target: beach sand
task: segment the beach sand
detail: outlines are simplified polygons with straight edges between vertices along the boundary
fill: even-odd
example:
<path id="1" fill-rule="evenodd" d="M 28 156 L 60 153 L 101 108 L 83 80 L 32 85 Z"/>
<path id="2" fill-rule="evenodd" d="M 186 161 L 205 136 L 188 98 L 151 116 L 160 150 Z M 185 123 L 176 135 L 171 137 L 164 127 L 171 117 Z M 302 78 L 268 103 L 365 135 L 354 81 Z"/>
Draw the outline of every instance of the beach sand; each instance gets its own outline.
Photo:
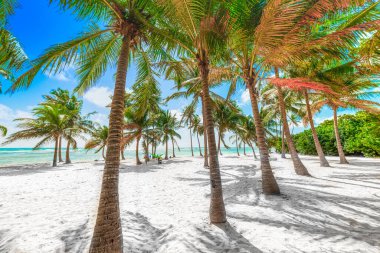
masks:
<path id="1" fill-rule="evenodd" d="M 220 158 L 224 195 L 228 220 L 227 224 L 218 226 L 210 225 L 208 219 L 209 197 L 210 190 L 208 170 L 203 168 L 203 158 L 176 158 L 159 165 L 153 162 L 148 165 L 135 166 L 132 160 L 123 161 L 120 173 L 120 202 L 125 252 L 150 252 L 171 253 L 204 252 L 357 252 L 380 253 L 380 159 L 349 157 L 350 165 L 339 165 L 337 157 L 328 157 L 332 168 L 321 168 L 316 157 L 301 157 L 313 177 L 309 178 L 295 175 L 290 159 L 282 159 L 272 154 L 272 166 L 282 192 L 281 196 L 264 196 L 261 192 L 261 175 L 258 162 L 251 157 L 224 156 Z M 78 163 L 51 168 L 48 164 L 17 166 L 0 169 L 0 252 L 48 253 L 53 252 L 87 252 L 95 220 L 103 166 L 103 161 Z"/>

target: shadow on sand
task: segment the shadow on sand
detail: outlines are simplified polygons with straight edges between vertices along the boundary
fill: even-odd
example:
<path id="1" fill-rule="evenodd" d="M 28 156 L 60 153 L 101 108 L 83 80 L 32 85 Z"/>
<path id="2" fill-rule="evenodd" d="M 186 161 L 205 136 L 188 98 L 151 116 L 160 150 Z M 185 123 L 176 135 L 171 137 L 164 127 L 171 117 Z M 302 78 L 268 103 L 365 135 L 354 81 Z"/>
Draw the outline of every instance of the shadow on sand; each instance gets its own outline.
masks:
<path id="1" fill-rule="evenodd" d="M 90 231 L 88 227 L 88 219 L 87 221 L 76 228 L 74 229 L 70 229 L 63 231 L 60 238 L 64 244 L 63 252 L 72 253 L 80 253 L 85 252 L 86 247 L 89 246 L 90 242 Z M 63 251 L 58 251 L 61 252 Z"/>

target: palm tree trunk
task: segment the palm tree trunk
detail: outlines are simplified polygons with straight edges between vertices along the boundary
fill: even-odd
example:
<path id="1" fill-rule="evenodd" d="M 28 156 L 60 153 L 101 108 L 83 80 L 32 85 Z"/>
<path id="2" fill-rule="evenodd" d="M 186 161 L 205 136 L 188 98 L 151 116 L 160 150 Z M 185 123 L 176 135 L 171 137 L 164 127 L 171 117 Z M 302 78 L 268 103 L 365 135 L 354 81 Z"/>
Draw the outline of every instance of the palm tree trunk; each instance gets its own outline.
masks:
<path id="1" fill-rule="evenodd" d="M 172 152 L 173 158 L 177 157 L 175 155 L 175 146 L 173 138 L 172 139 Z"/>
<path id="2" fill-rule="evenodd" d="M 215 135 L 214 130 L 214 124 L 212 116 L 212 111 L 210 98 L 209 91 L 209 84 L 208 80 L 209 70 L 208 60 L 205 52 L 202 51 L 203 60 L 200 56 L 198 59 L 198 64 L 201 76 L 202 84 L 203 103 L 204 107 L 205 117 L 206 121 L 204 123 L 206 124 L 208 145 L 209 151 L 210 180 L 211 186 L 211 199 L 209 212 L 210 214 L 210 219 L 211 223 L 226 223 L 226 214 L 223 196 L 222 184 L 219 166 L 218 155 L 216 147 Z"/>
<path id="3" fill-rule="evenodd" d="M 59 137 L 58 137 L 56 138 L 55 139 L 55 146 L 54 151 L 53 162 L 52 166 L 55 167 L 57 166 L 57 157 L 59 142 Z"/>
<path id="4" fill-rule="evenodd" d="M 245 142 L 243 142 L 243 146 L 244 156 L 246 156 L 246 146 Z"/>
<path id="5" fill-rule="evenodd" d="M 220 145 L 221 147 L 221 134 L 219 130 L 218 137 L 218 152 L 221 156 L 222 154 L 221 149 Z"/>
<path id="6" fill-rule="evenodd" d="M 105 147 L 103 147 L 102 150 L 102 156 L 105 161 Z"/>
<path id="7" fill-rule="evenodd" d="M 136 154 L 135 152 L 136 156 L 136 165 L 141 165 L 142 163 L 139 158 L 139 147 L 141 136 L 142 135 L 139 135 L 136 140 L 136 152 L 135 150 Z"/>
<path id="8" fill-rule="evenodd" d="M 146 138 L 145 153 L 147 161 L 150 161 L 149 154 L 149 143 L 147 138 Z"/>
<path id="9" fill-rule="evenodd" d="M 192 133 L 191 128 L 189 128 L 190 132 L 190 136 L 191 148 L 191 152 L 193 157 L 194 157 L 193 146 L 192 137 Z"/>
<path id="10" fill-rule="evenodd" d="M 163 159 L 168 160 L 168 137 L 166 140 L 165 156 L 165 158 Z"/>
<path id="11" fill-rule="evenodd" d="M 236 137 L 236 143 L 237 155 L 240 156 L 238 144 L 238 138 L 236 134 L 235 139 Z"/>
<path id="12" fill-rule="evenodd" d="M 318 137 L 314 124 L 313 120 L 310 106 L 309 101 L 308 93 L 306 89 L 305 88 L 304 92 L 306 103 L 307 113 L 311 130 L 314 142 L 319 158 L 321 167 L 331 167 L 325 157 L 323 150 L 319 141 Z"/>
<path id="13" fill-rule="evenodd" d="M 200 156 L 203 157 L 203 156 L 200 144 L 199 135 L 197 131 L 196 135 L 197 134 L 198 147 L 199 147 Z"/>
<path id="14" fill-rule="evenodd" d="M 337 108 L 333 107 L 334 123 L 334 129 L 337 145 L 338 152 L 340 160 L 340 164 L 349 164 L 347 160 L 346 159 L 343 149 L 343 146 L 342 146 L 340 137 L 338 127 L 338 126 Z"/>
<path id="15" fill-rule="evenodd" d="M 91 253 L 110 252 L 123 252 L 122 230 L 121 225 L 119 202 L 118 185 L 119 181 L 120 147 L 122 135 L 122 130 L 124 118 L 126 77 L 129 59 L 131 41 L 130 34 L 123 37 L 117 68 L 116 79 L 109 120 L 109 135 L 107 145 L 107 152 L 104 169 L 101 190 L 96 222 L 89 252 Z"/>
<path id="16" fill-rule="evenodd" d="M 254 148 L 253 144 L 249 146 L 251 147 L 255 160 L 256 158 L 257 160 L 257 158 Z"/>
<path id="17" fill-rule="evenodd" d="M 281 87 L 277 86 L 278 97 L 278 101 L 280 109 L 281 116 L 283 123 L 283 129 L 288 146 L 291 156 L 296 174 L 306 176 L 310 176 L 310 175 L 300 159 L 297 152 L 290 132 L 287 120 L 285 105 L 282 91 Z"/>
<path id="18" fill-rule="evenodd" d="M 285 136 L 283 128 L 284 129 L 283 125 L 282 128 L 280 124 L 281 136 L 282 134 L 281 139 L 281 145 L 282 143 L 281 152 L 281 158 L 286 158 L 285 152 L 286 154 L 285 150 L 286 146 L 285 148 Z"/>
<path id="19" fill-rule="evenodd" d="M 248 77 L 246 80 L 246 84 L 248 88 L 250 96 L 253 113 L 254 122 L 256 127 L 256 134 L 258 142 L 258 145 L 260 153 L 260 158 L 262 177 L 262 188 L 264 194 L 280 194 L 280 190 L 273 174 L 271 166 L 269 160 L 269 151 L 267 146 L 264 128 L 261 119 L 258 104 L 256 92 L 254 86 L 256 81 L 252 78 Z"/>
<path id="20" fill-rule="evenodd" d="M 58 152 L 59 156 L 59 162 L 63 162 L 62 155 L 62 136 L 60 136 L 59 139 L 59 148 Z"/>
<path id="21" fill-rule="evenodd" d="M 70 140 L 67 140 L 66 153 L 65 163 L 68 164 L 72 163 L 71 162 L 70 155 Z"/>
<path id="22" fill-rule="evenodd" d="M 206 117 L 205 106 L 203 100 L 203 94 L 201 97 L 202 109 L 202 113 L 204 129 L 204 166 L 205 168 L 209 167 L 208 149 L 208 143 L 207 138 L 208 140 L 207 134 L 206 121 Z"/>
<path id="23" fill-rule="evenodd" d="M 121 148 L 121 152 L 120 150 L 121 156 L 121 160 L 125 160 L 124 151 L 125 147 L 124 144 Z"/>

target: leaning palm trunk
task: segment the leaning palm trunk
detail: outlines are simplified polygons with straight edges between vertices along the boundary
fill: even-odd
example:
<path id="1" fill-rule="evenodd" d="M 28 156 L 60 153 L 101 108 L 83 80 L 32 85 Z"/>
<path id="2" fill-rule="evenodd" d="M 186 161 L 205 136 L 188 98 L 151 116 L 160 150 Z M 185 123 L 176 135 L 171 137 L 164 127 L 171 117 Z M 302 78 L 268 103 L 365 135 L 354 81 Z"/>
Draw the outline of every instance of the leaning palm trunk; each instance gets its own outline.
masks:
<path id="1" fill-rule="evenodd" d="M 257 159 L 256 152 L 255 154 L 254 146 L 251 144 L 250 146 L 252 150 L 254 158 Z"/>
<path id="2" fill-rule="evenodd" d="M 285 151 L 285 136 L 283 128 L 284 130 L 284 128 L 280 126 L 281 134 L 282 135 L 281 138 L 281 145 L 282 143 L 281 152 L 281 158 L 286 158 Z"/>
<path id="3" fill-rule="evenodd" d="M 165 158 L 163 159 L 168 160 L 168 139 L 167 137 L 165 144 L 166 145 L 165 152 Z"/>
<path id="4" fill-rule="evenodd" d="M 70 140 L 67 140 L 66 153 L 65 163 L 68 164 L 72 163 L 71 162 L 70 155 Z"/>
<path id="5" fill-rule="evenodd" d="M 58 153 L 59 155 L 59 162 L 63 162 L 62 155 L 62 136 L 60 136 L 59 141 Z"/>
<path id="6" fill-rule="evenodd" d="M 235 136 L 236 140 L 235 138 L 236 142 L 237 155 L 240 156 L 239 150 L 238 141 L 237 135 Z"/>
<path id="7" fill-rule="evenodd" d="M 190 127 L 189 129 L 190 133 L 190 137 L 191 149 L 192 156 L 194 156 L 193 147 L 192 136 L 192 132 Z"/>
<path id="8" fill-rule="evenodd" d="M 309 123 L 311 130 L 314 142 L 319 158 L 321 167 L 330 167 L 329 163 L 328 162 L 325 157 L 323 150 L 319 141 L 318 137 L 314 124 L 310 107 L 308 93 L 306 89 L 304 92 L 306 103 L 307 112 Z"/>
<path id="9" fill-rule="evenodd" d="M 244 141 L 243 143 L 243 148 L 244 156 L 246 156 L 246 145 Z"/>
<path id="10" fill-rule="evenodd" d="M 121 156 L 121 160 L 125 160 L 124 152 L 125 148 L 124 144 L 121 148 L 120 152 Z"/>
<path id="11" fill-rule="evenodd" d="M 222 156 L 223 155 L 221 151 L 221 133 L 219 130 L 218 139 L 218 153 Z"/>
<path id="12" fill-rule="evenodd" d="M 138 135 L 137 139 L 136 140 L 136 165 L 141 165 L 142 163 L 139 158 L 139 147 L 141 136 L 142 135 Z"/>
<path id="13" fill-rule="evenodd" d="M 209 211 L 210 219 L 211 223 L 226 223 L 226 214 L 223 196 L 222 184 L 219 166 L 218 155 L 216 147 L 215 135 L 214 130 L 214 124 L 212 116 L 211 105 L 211 101 L 209 93 L 209 84 L 208 80 L 209 70 L 208 60 L 205 51 L 201 51 L 203 58 L 198 58 L 198 66 L 200 71 L 202 83 L 203 103 L 205 115 L 205 129 L 207 129 L 207 136 L 209 152 L 210 184 L 211 188 L 210 207 Z"/>
<path id="14" fill-rule="evenodd" d="M 200 155 L 202 158 L 203 156 L 200 144 L 199 135 L 197 131 L 197 137 L 198 145 L 199 149 Z"/>
<path id="15" fill-rule="evenodd" d="M 266 141 L 264 129 L 260 116 L 256 92 L 254 87 L 255 79 L 248 77 L 250 78 L 246 78 L 246 83 L 249 91 L 253 113 L 253 116 L 256 129 L 256 134 L 258 142 L 258 145 L 260 153 L 260 158 L 262 177 L 262 187 L 264 194 L 280 194 L 280 190 L 273 174 L 271 166 L 269 160 L 269 152 Z"/>
<path id="16" fill-rule="evenodd" d="M 105 156 L 105 147 L 103 147 L 102 150 L 102 156 L 104 160 L 106 159 Z"/>
<path id="17" fill-rule="evenodd" d="M 279 105 L 280 109 L 280 112 L 283 123 L 283 130 L 286 139 L 293 163 L 296 174 L 306 176 L 310 176 L 310 175 L 300 159 L 297 152 L 290 132 L 287 120 L 285 105 L 282 91 L 281 87 L 277 86 L 278 100 Z"/>
<path id="18" fill-rule="evenodd" d="M 124 102 L 127 69 L 129 60 L 129 52 L 131 41 L 130 34 L 123 37 L 117 69 L 115 87 L 111 107 L 109 123 L 109 135 L 107 143 L 107 152 L 104 169 L 99 203 L 96 222 L 90 248 L 90 253 L 111 252 L 123 252 L 122 230 L 121 226 L 118 189 L 119 177 L 120 153 L 123 123 L 124 119 L 124 114 L 125 100 Z"/>
<path id="19" fill-rule="evenodd" d="M 208 149 L 207 133 L 206 124 L 206 117 L 205 106 L 203 100 L 203 94 L 201 97 L 202 109 L 202 113 L 204 129 L 204 166 L 205 168 L 209 167 Z"/>
<path id="20" fill-rule="evenodd" d="M 175 155 L 175 146 L 173 138 L 172 141 L 172 152 L 173 158 L 177 157 Z"/>
<path id="21" fill-rule="evenodd" d="M 348 164 L 348 162 L 346 159 L 341 142 L 341 141 L 338 128 L 338 124 L 337 109 L 336 107 L 333 107 L 334 121 L 334 128 L 335 136 L 337 144 L 338 153 L 339 155 L 341 165 L 342 164 Z"/>
<path id="22" fill-rule="evenodd" d="M 57 157 L 58 149 L 59 141 L 59 137 L 55 138 L 55 146 L 54 151 L 53 162 L 52 166 L 55 167 L 57 166 Z"/>

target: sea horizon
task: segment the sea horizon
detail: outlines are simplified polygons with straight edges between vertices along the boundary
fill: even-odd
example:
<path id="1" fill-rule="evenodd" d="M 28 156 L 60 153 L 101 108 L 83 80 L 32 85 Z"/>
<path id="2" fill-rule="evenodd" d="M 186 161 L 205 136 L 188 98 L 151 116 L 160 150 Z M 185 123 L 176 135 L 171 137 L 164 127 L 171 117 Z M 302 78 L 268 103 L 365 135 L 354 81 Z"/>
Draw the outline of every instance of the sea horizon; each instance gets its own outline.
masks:
<path id="1" fill-rule="evenodd" d="M 34 150 L 33 148 L 20 147 L 20 148 L 13 147 L 7 148 L 2 147 L 0 150 L 0 167 L 4 167 L 9 166 L 30 164 L 51 163 L 53 158 L 54 148 L 50 147 L 45 147 Z M 81 162 L 90 161 L 103 160 L 101 153 L 102 152 L 96 153 L 92 150 L 87 150 L 83 148 L 78 148 L 78 149 L 70 151 L 70 157 L 73 162 Z M 187 157 L 191 156 L 191 147 L 186 147 L 184 148 L 176 149 L 175 152 L 176 156 L 181 157 Z M 124 154 L 127 159 L 135 159 L 135 149 L 126 149 Z M 221 150 L 223 154 L 236 154 L 236 148 L 232 148 L 232 147 L 228 149 L 223 147 Z M 199 156 L 199 148 L 194 146 L 193 150 L 194 152 L 194 156 Z M 157 151 L 157 154 L 165 154 L 165 149 L 160 147 Z M 248 155 L 252 155 L 252 151 L 251 148 L 246 148 L 246 152 Z M 62 148 L 62 156 L 65 160 L 65 154 L 66 148 Z M 143 153 L 144 152 L 140 151 L 140 160 L 144 159 L 143 158 Z M 169 156 L 172 156 L 172 150 L 170 147 L 169 152 Z M 243 148 L 239 149 L 240 154 L 243 154 Z M 258 153 L 257 148 L 254 152 Z M 202 152 L 203 154 L 203 147 Z"/>

